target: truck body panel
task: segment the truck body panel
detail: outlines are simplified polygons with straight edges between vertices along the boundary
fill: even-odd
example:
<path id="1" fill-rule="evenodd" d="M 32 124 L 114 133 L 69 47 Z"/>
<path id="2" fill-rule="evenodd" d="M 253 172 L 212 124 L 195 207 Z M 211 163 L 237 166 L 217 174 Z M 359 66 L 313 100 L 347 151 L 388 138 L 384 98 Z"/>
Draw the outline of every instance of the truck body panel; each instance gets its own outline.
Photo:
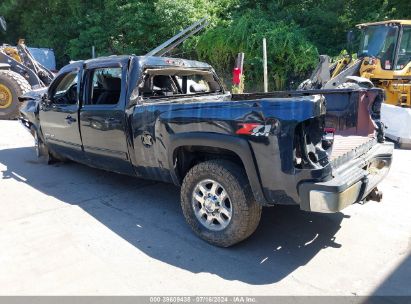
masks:
<path id="1" fill-rule="evenodd" d="M 300 204 L 301 209 L 324 212 L 328 205 L 314 206 L 313 201 L 330 201 L 329 211 L 337 211 L 341 208 L 364 199 L 371 190 L 364 186 L 369 174 L 368 167 L 372 164 L 381 167 L 380 161 L 384 160 L 384 173 L 370 185 L 374 187 L 388 171 L 392 155 L 392 145 L 384 143 L 383 129 L 379 121 L 379 112 L 383 97 L 380 89 L 303 91 L 262 93 L 232 95 L 223 89 L 212 67 L 202 62 L 160 57 L 115 56 L 73 63 L 61 70 L 44 96 L 22 96 L 27 105 L 22 109 L 22 122 L 29 128 L 39 131 L 42 138 L 53 150 L 69 158 L 91 166 L 143 178 L 169 182 L 180 185 L 187 171 L 196 163 L 209 159 L 223 158 L 234 162 L 244 168 L 256 201 L 263 205 L 284 204 Z M 80 80 L 74 89 L 77 99 L 70 105 L 56 105 L 49 101 L 55 89 L 68 73 L 75 73 Z M 114 71 L 120 80 L 119 91 L 100 87 L 99 77 L 103 78 Z M 158 76 L 168 79 L 178 92 L 157 87 L 155 82 Z M 119 102 L 111 104 L 92 104 L 94 98 L 98 100 L 115 93 Z M 356 168 L 356 175 L 351 175 L 349 181 L 341 177 L 346 170 L 343 165 L 350 164 Z M 326 194 L 318 194 L 317 189 L 327 189 L 334 197 L 328 199 Z M 194 73 L 196 77 L 206 79 L 195 82 L 186 78 Z M 147 83 L 151 85 L 151 94 L 145 95 Z M 325 137 L 327 128 L 332 137 L 328 143 Z M 335 193 L 342 193 L 343 199 L 335 198 Z M 203 91 L 205 86 L 209 86 L 210 92 Z M 92 96 L 93 92 L 99 93 L 98 97 Z M 336 186 L 321 183 L 336 183 Z"/>

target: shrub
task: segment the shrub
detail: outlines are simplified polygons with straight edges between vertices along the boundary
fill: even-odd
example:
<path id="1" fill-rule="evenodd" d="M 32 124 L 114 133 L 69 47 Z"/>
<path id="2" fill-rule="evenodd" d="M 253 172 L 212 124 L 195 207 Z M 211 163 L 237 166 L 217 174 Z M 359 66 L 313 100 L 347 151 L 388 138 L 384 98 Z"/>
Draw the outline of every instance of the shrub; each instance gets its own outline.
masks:
<path id="1" fill-rule="evenodd" d="M 213 65 L 222 74 L 232 70 L 236 56 L 240 51 L 245 53 L 244 69 L 247 76 L 246 90 L 262 89 L 263 83 L 262 39 L 267 38 L 267 50 L 269 77 L 269 90 L 285 89 L 287 79 L 302 79 L 316 66 L 318 55 L 316 47 L 307 41 L 303 32 L 296 24 L 270 20 L 265 14 L 258 10 L 250 10 L 228 23 L 217 26 L 209 30 L 199 37 L 196 48 L 197 56 Z"/>

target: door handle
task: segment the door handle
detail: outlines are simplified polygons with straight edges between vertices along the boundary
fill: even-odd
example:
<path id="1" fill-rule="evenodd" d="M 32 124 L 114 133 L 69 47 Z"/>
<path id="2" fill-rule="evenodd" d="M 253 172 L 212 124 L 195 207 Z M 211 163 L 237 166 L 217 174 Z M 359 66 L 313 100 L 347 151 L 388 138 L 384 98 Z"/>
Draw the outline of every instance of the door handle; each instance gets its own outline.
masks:
<path id="1" fill-rule="evenodd" d="M 65 119 L 68 124 L 73 124 L 71 123 L 76 122 L 76 119 L 74 118 L 70 115 L 68 115 Z"/>

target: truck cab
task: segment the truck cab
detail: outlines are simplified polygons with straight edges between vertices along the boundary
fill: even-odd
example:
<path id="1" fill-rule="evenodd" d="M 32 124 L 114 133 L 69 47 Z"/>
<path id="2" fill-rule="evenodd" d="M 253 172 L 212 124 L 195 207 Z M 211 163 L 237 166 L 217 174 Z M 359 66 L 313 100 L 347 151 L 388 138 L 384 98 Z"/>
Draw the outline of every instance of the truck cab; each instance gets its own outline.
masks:
<path id="1" fill-rule="evenodd" d="M 371 80 L 376 86 L 384 89 L 386 93 L 386 103 L 393 105 L 404 107 L 411 107 L 411 20 L 386 20 L 388 21 L 366 23 L 357 25 L 361 32 L 361 40 L 358 55 L 361 58 L 365 58 L 360 69 L 360 75 Z"/>

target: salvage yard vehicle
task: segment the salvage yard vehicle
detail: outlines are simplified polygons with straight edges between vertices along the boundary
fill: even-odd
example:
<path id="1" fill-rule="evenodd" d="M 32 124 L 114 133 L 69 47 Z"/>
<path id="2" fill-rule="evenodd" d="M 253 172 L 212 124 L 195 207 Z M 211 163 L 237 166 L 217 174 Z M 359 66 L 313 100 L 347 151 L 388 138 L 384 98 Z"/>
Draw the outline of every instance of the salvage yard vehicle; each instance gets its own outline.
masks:
<path id="1" fill-rule="evenodd" d="M 21 97 L 25 103 L 21 111 L 21 121 L 34 135 L 37 154 L 51 161 L 68 159 L 94 167 L 142 178 L 172 183 L 181 186 L 181 206 L 186 220 L 197 235 L 215 245 L 228 247 L 249 237 L 258 226 L 263 206 L 272 206 L 278 204 L 298 204 L 302 210 L 317 212 L 337 212 L 350 205 L 370 199 L 379 200 L 382 194 L 375 187 L 386 175 L 391 165 L 393 145 L 384 141 L 383 129 L 379 121 L 380 109 L 384 97 L 382 89 L 300 91 L 234 95 L 225 90 L 213 68 L 205 63 L 181 59 L 147 56 L 111 56 L 72 63 L 62 69 L 48 88 L 31 92 Z"/>
<path id="2" fill-rule="evenodd" d="M 17 98 L 30 90 L 48 86 L 54 77 L 54 73 L 39 62 L 41 62 L 53 65 L 55 62 L 54 51 L 50 49 L 34 48 L 28 48 L 25 44 L 24 39 L 20 39 L 15 47 L 5 44 L 0 45 L 0 119 L 13 119 L 18 118 L 20 104 Z M 6 32 L 6 23 L 3 17 L 0 16 L 0 28 Z"/>

